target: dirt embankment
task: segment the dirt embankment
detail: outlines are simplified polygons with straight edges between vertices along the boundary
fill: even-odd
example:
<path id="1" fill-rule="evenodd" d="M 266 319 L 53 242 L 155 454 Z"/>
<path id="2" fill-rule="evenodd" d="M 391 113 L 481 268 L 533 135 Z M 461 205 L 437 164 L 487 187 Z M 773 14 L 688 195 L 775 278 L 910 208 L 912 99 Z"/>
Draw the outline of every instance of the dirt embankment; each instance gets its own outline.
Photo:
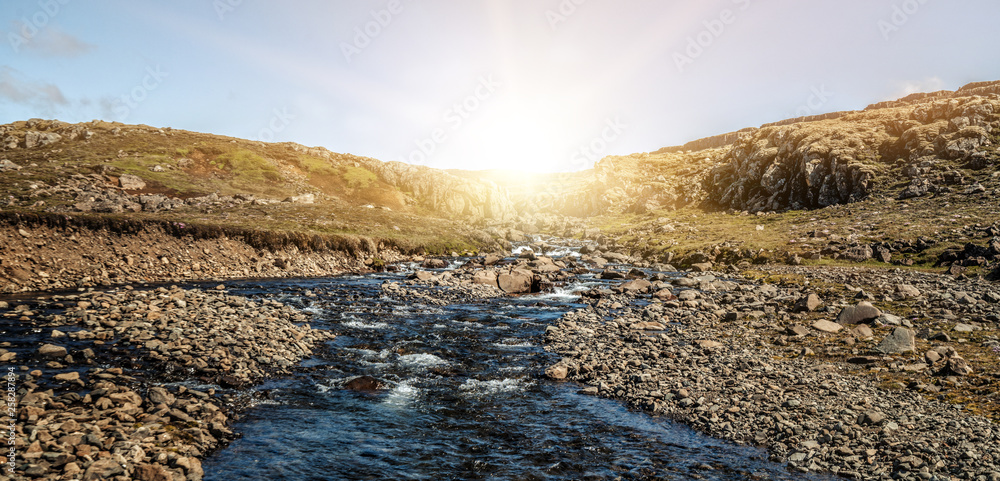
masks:
<path id="1" fill-rule="evenodd" d="M 377 268 L 404 257 L 395 246 L 364 238 L 330 238 L 258 231 L 229 231 L 218 228 L 168 223 L 82 219 L 63 216 L 11 216 L 0 219 L 0 293 L 10 293 L 143 283 L 230 279 L 327 276 L 339 273 Z"/>

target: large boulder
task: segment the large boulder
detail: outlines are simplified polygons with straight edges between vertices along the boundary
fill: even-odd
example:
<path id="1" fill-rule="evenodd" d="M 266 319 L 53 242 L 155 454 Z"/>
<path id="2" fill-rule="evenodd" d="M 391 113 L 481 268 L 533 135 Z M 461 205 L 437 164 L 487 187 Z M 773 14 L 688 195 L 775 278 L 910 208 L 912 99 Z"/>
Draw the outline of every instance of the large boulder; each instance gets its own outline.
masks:
<path id="1" fill-rule="evenodd" d="M 883 339 L 881 343 L 875 348 L 875 351 L 882 354 L 897 354 L 915 351 L 915 335 L 913 331 L 903 327 L 897 327 L 890 335 Z"/>
<path id="2" fill-rule="evenodd" d="M 497 282 L 500 289 L 509 294 L 522 294 L 526 293 L 537 292 L 538 278 L 530 271 L 520 269 L 504 270 L 498 275 Z"/>
<path id="3" fill-rule="evenodd" d="M 498 287 L 498 272 L 491 270 L 481 270 L 474 273 L 472 281 L 475 284 L 492 285 L 490 286 Z"/>
<path id="4" fill-rule="evenodd" d="M 146 188 L 146 183 L 140 177 L 130 174 L 123 174 L 119 179 L 119 184 L 122 189 L 127 190 L 140 190 Z"/>

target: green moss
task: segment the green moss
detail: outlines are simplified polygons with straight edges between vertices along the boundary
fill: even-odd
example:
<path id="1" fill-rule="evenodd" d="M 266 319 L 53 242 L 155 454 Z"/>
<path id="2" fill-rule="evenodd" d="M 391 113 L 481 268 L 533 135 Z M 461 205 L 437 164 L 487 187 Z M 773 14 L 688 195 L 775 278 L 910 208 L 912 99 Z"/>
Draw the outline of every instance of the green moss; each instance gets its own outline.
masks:
<path id="1" fill-rule="evenodd" d="M 376 174 L 362 167 L 346 166 L 342 175 L 345 181 L 350 188 L 361 189 L 367 188 L 377 182 L 378 178 Z"/>
<path id="2" fill-rule="evenodd" d="M 308 155 L 300 155 L 297 160 L 299 165 L 305 171 L 311 174 L 325 176 L 333 176 L 338 173 L 337 169 L 327 160 Z"/>

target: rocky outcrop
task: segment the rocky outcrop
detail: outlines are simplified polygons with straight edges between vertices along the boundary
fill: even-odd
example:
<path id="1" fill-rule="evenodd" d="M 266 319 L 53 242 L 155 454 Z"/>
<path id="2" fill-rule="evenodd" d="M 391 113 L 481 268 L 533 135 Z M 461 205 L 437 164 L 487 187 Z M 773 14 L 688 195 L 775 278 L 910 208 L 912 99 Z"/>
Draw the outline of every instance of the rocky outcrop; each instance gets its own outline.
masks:
<path id="1" fill-rule="evenodd" d="M 1000 81 L 970 84 L 957 91 L 910 95 L 897 101 L 874 105 L 861 112 L 838 112 L 792 119 L 703 139 L 651 153 L 606 157 L 567 186 L 550 188 L 546 202 L 524 202 L 571 215 L 591 215 L 612 212 L 643 213 L 660 209 L 676 209 L 694 205 L 754 212 L 818 208 L 866 199 L 875 191 L 904 180 L 911 184 L 888 194 L 906 199 L 948 190 L 945 186 L 965 184 L 957 165 L 978 170 L 993 164 L 998 157 L 995 144 L 1000 125 Z M 976 186 L 963 188 L 975 194 Z"/>

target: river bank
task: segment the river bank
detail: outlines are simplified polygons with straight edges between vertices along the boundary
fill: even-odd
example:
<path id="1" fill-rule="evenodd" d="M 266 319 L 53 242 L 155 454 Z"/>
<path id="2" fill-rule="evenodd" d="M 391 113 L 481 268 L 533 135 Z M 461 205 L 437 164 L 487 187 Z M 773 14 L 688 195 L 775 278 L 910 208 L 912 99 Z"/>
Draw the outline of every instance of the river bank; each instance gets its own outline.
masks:
<path id="1" fill-rule="evenodd" d="M 853 479 L 1000 479 L 1000 435 L 993 420 L 997 414 L 997 315 L 1000 309 L 994 283 L 912 271 L 839 268 L 763 267 L 751 276 L 773 282 L 767 284 L 721 273 L 693 274 L 673 281 L 669 295 L 640 278 L 608 291 L 589 293 L 591 307 L 568 314 L 546 332 L 547 347 L 564 358 L 546 371 L 550 378 L 577 381 L 587 393 L 624 400 L 637 409 L 676 419 L 712 436 L 767 448 L 773 461 L 784 462 L 799 472 L 830 472 Z"/>
<path id="2" fill-rule="evenodd" d="M 309 328 L 306 314 L 276 302 L 258 302 L 227 294 L 221 285 L 216 289 L 170 289 L 99 291 L 27 301 L 13 305 L 1 301 L 4 334 L 0 357 L 5 365 L 15 366 L 13 383 L 17 395 L 15 419 L 4 420 L 15 425 L 16 468 L 12 479 L 139 479 L 143 480 L 202 479 L 201 459 L 235 437 L 229 427 L 232 417 L 252 402 L 244 388 L 271 377 L 285 375 L 319 345 L 335 337 L 329 332 Z"/>
<path id="3" fill-rule="evenodd" d="M 277 239 L 265 239 L 266 233 L 247 233 L 248 237 L 260 234 L 257 244 L 220 230 L 207 235 L 185 225 L 137 224 L 128 226 L 123 233 L 110 228 L 93 229 L 83 226 L 52 226 L 41 223 L 6 224 L 0 221 L 0 293 L 70 290 L 81 288 L 104 288 L 119 285 L 187 282 L 209 280 L 330 276 L 346 272 L 362 272 L 380 268 L 390 263 L 410 258 L 391 246 L 387 247 L 370 240 L 357 238 L 338 246 L 301 247 L 278 234 L 271 234 Z M 325 239 L 304 238 L 305 244 L 322 243 Z"/>

